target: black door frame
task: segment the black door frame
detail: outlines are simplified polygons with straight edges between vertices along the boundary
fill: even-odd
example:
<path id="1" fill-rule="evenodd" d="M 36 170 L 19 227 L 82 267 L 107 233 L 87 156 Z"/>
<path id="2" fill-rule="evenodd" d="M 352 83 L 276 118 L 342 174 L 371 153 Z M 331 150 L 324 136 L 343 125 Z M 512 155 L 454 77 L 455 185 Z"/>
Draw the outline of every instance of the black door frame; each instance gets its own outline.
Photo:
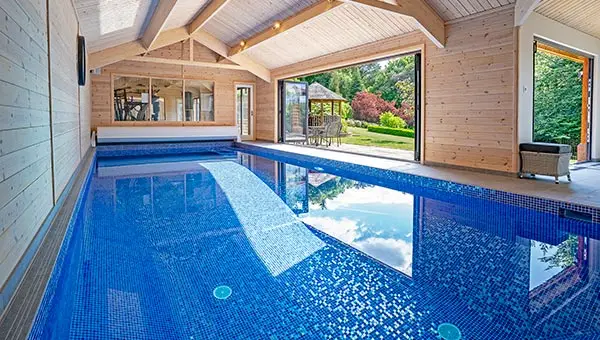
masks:
<path id="1" fill-rule="evenodd" d="M 423 78 L 422 61 L 422 56 L 423 50 L 420 48 L 414 51 L 372 60 L 355 64 L 350 64 L 340 67 L 329 69 L 318 73 L 324 73 L 339 69 L 351 67 L 404 56 L 412 55 L 415 59 L 415 104 L 414 108 L 415 112 L 415 134 L 414 161 L 421 162 L 423 150 L 422 141 L 422 133 L 421 129 L 422 125 L 422 82 Z M 277 88 L 278 94 L 278 118 L 279 120 L 277 141 L 280 143 L 285 143 L 284 125 L 285 123 L 283 118 L 284 110 L 283 104 L 285 101 L 284 83 L 302 83 L 307 84 L 307 91 L 309 83 L 305 82 L 286 80 L 278 80 L 278 84 Z M 306 123 L 308 125 L 308 114 Z"/>
<path id="2" fill-rule="evenodd" d="M 421 51 L 414 54 L 415 82 L 414 80 L 415 91 L 414 120 L 415 118 L 414 127 L 414 144 L 415 142 L 414 151 L 414 160 L 420 163 L 422 150 L 421 139 L 422 133 L 421 135 L 422 118 L 421 107 L 422 71 L 421 69 L 422 57 Z"/>

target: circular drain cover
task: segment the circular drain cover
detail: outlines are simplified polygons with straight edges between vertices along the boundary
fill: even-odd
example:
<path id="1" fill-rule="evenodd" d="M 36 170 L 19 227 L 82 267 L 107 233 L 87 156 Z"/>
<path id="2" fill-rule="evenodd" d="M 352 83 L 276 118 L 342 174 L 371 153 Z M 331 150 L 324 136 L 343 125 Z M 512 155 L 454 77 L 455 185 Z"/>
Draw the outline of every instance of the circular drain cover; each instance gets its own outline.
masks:
<path id="1" fill-rule="evenodd" d="M 227 299 L 232 294 L 232 290 L 229 286 L 223 285 L 216 287 L 213 292 L 214 297 L 218 299 Z"/>
<path id="2" fill-rule="evenodd" d="M 447 323 L 443 323 L 438 326 L 437 330 L 439 334 L 440 337 L 445 340 L 459 340 L 463 337 L 458 327 L 453 324 Z"/>

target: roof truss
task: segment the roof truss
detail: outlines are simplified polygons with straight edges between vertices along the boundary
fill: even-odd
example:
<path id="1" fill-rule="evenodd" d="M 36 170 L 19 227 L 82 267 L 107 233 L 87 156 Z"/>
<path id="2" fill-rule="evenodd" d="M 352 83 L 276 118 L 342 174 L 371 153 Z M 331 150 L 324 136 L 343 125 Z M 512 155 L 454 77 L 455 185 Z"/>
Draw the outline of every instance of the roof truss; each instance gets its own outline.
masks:
<path id="1" fill-rule="evenodd" d="M 188 26 L 188 31 L 190 35 L 195 33 L 202 28 L 205 23 L 216 15 L 230 0 L 212 0 L 206 7 L 205 9 L 198 14 L 195 18 Z"/>
<path id="2" fill-rule="evenodd" d="M 380 9 L 412 17 L 415 19 L 421 31 L 438 47 L 443 48 L 446 40 L 445 33 L 445 26 L 444 21 L 437 13 L 434 9 L 429 6 L 425 0 L 339 0 L 344 2 L 353 3 Z"/>
<path id="3" fill-rule="evenodd" d="M 177 0 L 163 0 L 159 1 L 150 21 L 141 38 L 142 45 L 146 48 L 150 48 L 155 41 L 158 37 L 160 33 L 163 29 L 166 22 L 177 2 Z"/>
<path id="4" fill-rule="evenodd" d="M 233 56 L 243 51 L 251 48 L 288 30 L 330 10 L 342 4 L 342 2 L 335 0 L 320 0 L 320 1 L 281 21 L 276 21 L 272 26 L 257 34 L 247 39 L 240 42 L 240 44 L 233 47 L 229 50 L 229 56 Z"/>

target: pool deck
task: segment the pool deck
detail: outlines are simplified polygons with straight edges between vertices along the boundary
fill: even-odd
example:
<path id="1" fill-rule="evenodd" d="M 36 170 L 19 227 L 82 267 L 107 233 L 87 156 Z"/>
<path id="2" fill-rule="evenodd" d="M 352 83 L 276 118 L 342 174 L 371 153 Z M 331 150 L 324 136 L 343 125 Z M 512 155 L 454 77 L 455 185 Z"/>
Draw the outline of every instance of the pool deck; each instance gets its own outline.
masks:
<path id="1" fill-rule="evenodd" d="M 486 188 L 536 197 L 600 208 L 600 166 L 588 165 L 577 165 L 572 168 L 571 173 L 573 181 L 569 183 L 564 176 L 560 178 L 560 184 L 554 184 L 554 177 L 538 176 L 534 179 L 530 178 L 520 179 L 515 176 L 494 174 L 436 166 L 428 166 L 408 161 L 387 159 L 370 156 L 346 153 L 314 148 L 310 148 L 294 145 L 263 142 L 244 142 L 245 144 L 305 155 L 352 163 L 417 175 L 463 184 L 472 185 Z"/>
<path id="2" fill-rule="evenodd" d="M 344 144 L 337 145 L 336 143 L 332 143 L 332 145 L 328 146 L 321 145 L 317 146 L 313 145 L 306 145 L 300 144 L 296 146 L 307 147 L 317 149 L 327 150 L 339 152 L 343 152 L 353 154 L 359 154 L 392 159 L 393 160 L 397 160 L 412 161 L 414 158 L 414 152 L 407 150 L 386 148 L 380 147 L 348 144 Z"/>

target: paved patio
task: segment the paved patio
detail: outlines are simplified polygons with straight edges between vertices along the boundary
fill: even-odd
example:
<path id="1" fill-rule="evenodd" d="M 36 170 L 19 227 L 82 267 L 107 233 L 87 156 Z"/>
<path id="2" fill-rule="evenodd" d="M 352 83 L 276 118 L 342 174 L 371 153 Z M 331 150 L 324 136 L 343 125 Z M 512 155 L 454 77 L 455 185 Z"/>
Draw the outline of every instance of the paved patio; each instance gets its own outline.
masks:
<path id="1" fill-rule="evenodd" d="M 295 146 L 317 149 L 363 155 L 368 155 L 376 157 L 381 157 L 398 160 L 409 161 L 414 161 L 414 152 L 412 151 L 397 149 L 386 148 L 370 146 L 347 144 L 342 144 L 338 145 L 334 143 L 330 146 L 326 146 L 320 145 L 321 146 L 309 145 L 297 145 Z"/>
<path id="2" fill-rule="evenodd" d="M 379 158 L 377 156 L 353 155 L 350 159 L 347 153 L 309 147 L 285 144 L 277 144 L 262 142 L 249 142 L 248 144 L 279 150 L 365 165 L 385 169 L 389 169 L 407 173 L 493 189 L 560 201 L 568 202 L 595 207 L 600 207 L 600 164 L 594 163 L 575 165 L 572 170 L 572 182 L 567 182 L 565 177 L 561 177 L 561 184 L 555 184 L 553 177 L 538 176 L 534 179 L 520 179 L 516 177 L 484 173 L 441 167 L 427 166 L 416 163 L 399 160 Z"/>

